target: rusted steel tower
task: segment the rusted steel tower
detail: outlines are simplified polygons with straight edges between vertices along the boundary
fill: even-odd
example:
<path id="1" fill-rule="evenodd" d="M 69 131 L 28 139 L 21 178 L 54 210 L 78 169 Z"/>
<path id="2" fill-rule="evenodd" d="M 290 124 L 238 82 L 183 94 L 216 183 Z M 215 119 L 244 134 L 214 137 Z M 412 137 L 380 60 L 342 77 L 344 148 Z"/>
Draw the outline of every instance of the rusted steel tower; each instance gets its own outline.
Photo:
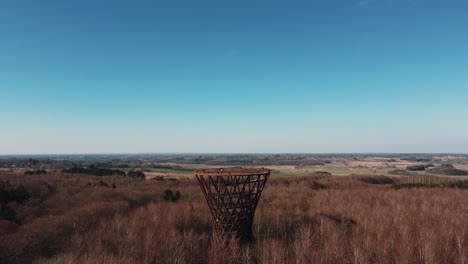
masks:
<path id="1" fill-rule="evenodd" d="M 252 226 L 255 212 L 260 196 L 270 174 L 270 170 L 262 168 L 221 168 L 219 169 L 205 169 L 195 170 L 195 175 L 199 182 L 207 202 L 212 215 L 213 237 L 214 240 L 225 239 L 237 239 L 241 242 L 249 242 L 253 240 L 252 231 Z"/>

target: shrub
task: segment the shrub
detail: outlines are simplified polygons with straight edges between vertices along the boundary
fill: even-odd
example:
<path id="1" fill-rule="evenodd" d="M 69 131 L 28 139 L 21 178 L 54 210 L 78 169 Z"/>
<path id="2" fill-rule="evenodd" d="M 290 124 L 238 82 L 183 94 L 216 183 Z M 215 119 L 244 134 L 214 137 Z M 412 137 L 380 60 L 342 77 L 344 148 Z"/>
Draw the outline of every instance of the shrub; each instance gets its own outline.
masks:
<path id="1" fill-rule="evenodd" d="M 164 181 L 165 180 L 164 176 L 157 176 L 153 178 L 154 180 L 159 181 Z"/>
<path id="2" fill-rule="evenodd" d="M 29 199 L 30 195 L 28 191 L 22 186 L 15 188 L 10 185 L 8 181 L 0 181 L 0 205 L 3 207 L 7 204 L 11 202 L 16 202 L 20 204 Z"/>
<path id="3" fill-rule="evenodd" d="M 325 185 L 318 183 L 320 182 L 314 181 L 313 181 L 311 185 L 311 188 L 314 190 L 318 190 L 325 189 L 326 187 Z"/>
<path id="4" fill-rule="evenodd" d="M 468 180 L 466 180 L 462 181 L 450 182 L 448 185 L 449 188 L 455 188 L 464 189 L 468 189 Z"/>
<path id="5" fill-rule="evenodd" d="M 411 172 L 410 172 L 406 170 L 398 169 L 390 171 L 388 173 L 393 175 L 408 176 L 416 174 Z"/>
<path id="6" fill-rule="evenodd" d="M 442 186 L 433 184 L 415 183 L 399 183 L 401 184 L 397 184 L 393 185 L 393 188 L 396 190 L 404 188 L 428 188 L 440 187 Z"/>
<path id="7" fill-rule="evenodd" d="M 102 168 L 91 166 L 87 168 L 85 167 L 84 167 L 75 166 L 70 168 L 62 170 L 62 173 L 81 174 L 91 175 L 98 176 L 104 176 L 119 175 L 124 176 L 125 172 L 121 170 L 110 169 Z"/>
<path id="8" fill-rule="evenodd" d="M 24 175 L 37 175 L 46 174 L 48 173 L 44 170 L 37 170 L 33 171 L 28 171 L 24 172 Z"/>
<path id="9" fill-rule="evenodd" d="M 7 206 L 10 203 L 15 202 L 21 204 L 30 198 L 29 192 L 22 186 L 15 188 L 8 182 L 0 181 L 0 217 L 9 220 L 15 220 L 16 216 L 15 210 Z"/>
<path id="10" fill-rule="evenodd" d="M 393 184 L 394 182 L 395 181 L 391 178 L 383 176 L 376 176 L 374 177 L 365 177 L 358 179 L 361 181 L 367 183 L 380 185 L 378 184 Z"/>
<path id="11" fill-rule="evenodd" d="M 442 188 L 465 189 L 468 189 L 468 180 L 463 180 L 465 181 L 456 181 L 437 183 L 402 183 L 393 185 L 394 189 L 409 188 L 437 188 L 435 187 Z"/>
<path id="12" fill-rule="evenodd" d="M 108 187 L 108 184 L 107 183 L 102 181 L 101 179 L 99 182 L 100 187 L 101 186 L 104 187 Z"/>
<path id="13" fill-rule="evenodd" d="M 329 172 L 325 171 L 316 171 L 315 173 L 314 171 L 312 175 L 315 176 L 329 176 L 333 175 Z"/>
<path id="14" fill-rule="evenodd" d="M 175 196 L 172 191 L 173 190 L 168 189 L 164 191 L 164 200 L 169 201 L 175 202 L 179 200 L 181 196 L 180 192 L 178 190 L 175 194 Z"/>
<path id="15" fill-rule="evenodd" d="M 145 178 L 145 174 L 141 171 L 137 171 L 132 170 L 128 171 L 126 175 L 127 177 L 136 178 L 143 179 Z"/>
<path id="16" fill-rule="evenodd" d="M 426 167 L 425 165 L 414 165 L 412 166 L 407 166 L 407 168 L 406 169 L 410 171 L 423 171 L 427 168 Z"/>
<path id="17" fill-rule="evenodd" d="M 468 172 L 463 170 L 458 169 L 451 167 L 444 167 L 440 166 L 442 167 L 438 167 L 428 170 L 428 173 L 437 174 L 447 175 L 460 176 L 468 175 Z"/>

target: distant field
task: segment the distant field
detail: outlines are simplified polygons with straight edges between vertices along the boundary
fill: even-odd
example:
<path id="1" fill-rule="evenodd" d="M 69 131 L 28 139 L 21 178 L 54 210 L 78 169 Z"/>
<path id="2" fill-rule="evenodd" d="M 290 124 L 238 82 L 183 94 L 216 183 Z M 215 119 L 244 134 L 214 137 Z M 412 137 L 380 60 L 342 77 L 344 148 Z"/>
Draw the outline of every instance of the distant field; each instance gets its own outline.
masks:
<path id="1" fill-rule="evenodd" d="M 169 169 L 158 169 L 154 168 L 149 170 L 152 172 L 161 173 L 174 174 L 191 175 L 195 174 L 193 170 L 187 170 Z"/>
<path id="2" fill-rule="evenodd" d="M 336 162 L 328 165 L 320 166 L 308 166 L 300 167 L 285 165 L 265 165 L 264 167 L 272 169 L 271 177 L 294 177 L 311 175 L 317 172 L 327 172 L 337 176 L 362 175 L 382 175 L 386 176 L 399 177 L 399 175 L 395 175 L 388 172 L 396 169 L 405 170 L 406 166 L 397 167 L 383 166 L 380 164 L 368 164 L 368 166 L 359 165 L 357 166 L 351 163 L 345 164 Z M 194 176 L 194 169 L 199 168 L 217 168 L 221 166 L 211 166 L 192 164 L 181 166 L 177 169 L 163 168 L 142 168 L 134 167 L 133 170 L 143 170 L 149 179 L 157 176 L 170 177 L 187 177 Z M 28 170 L 24 168 L 1 168 L 0 173 L 22 173 Z M 444 177 L 467 178 L 467 176 L 452 176 L 436 174 L 431 174 L 431 175 Z M 461 164 L 457 164 L 456 168 L 462 169 L 468 171 L 468 166 Z M 424 171 L 411 171 L 411 173 L 418 174 L 428 174 Z M 113 169 L 120 169 L 116 167 L 110 167 Z M 418 163 L 409 163 L 413 165 Z M 53 170 L 57 172 L 61 170 Z"/>
<path id="3" fill-rule="evenodd" d="M 293 177 L 310 175 L 320 171 L 327 172 L 337 176 L 360 175 L 382 175 L 387 176 L 398 177 L 400 176 L 388 173 L 393 170 L 406 170 L 407 166 L 418 165 L 424 165 L 425 163 L 412 162 L 396 159 L 393 160 L 381 158 L 368 158 L 363 160 L 345 159 L 339 159 L 325 165 L 307 166 L 277 165 L 264 165 L 260 167 L 270 168 L 272 170 L 271 177 Z M 203 168 L 213 168 L 224 167 L 222 166 L 210 166 L 202 164 L 168 164 L 168 166 L 175 166 L 179 167 L 175 169 L 163 168 L 155 168 L 145 169 L 150 178 L 157 176 L 177 177 L 181 176 L 185 177 L 194 175 L 193 173 L 194 169 Z M 468 166 L 463 162 L 459 162 L 454 165 L 458 168 L 468 170 Z M 411 171 L 411 173 L 418 174 L 426 174 L 426 171 Z M 435 176 L 452 177 L 465 178 L 458 176 L 449 176 L 445 175 L 431 174 Z M 433 164 L 438 165 L 448 163 L 446 162 L 434 162 Z"/>
<path id="4" fill-rule="evenodd" d="M 273 177 L 290 177 L 299 176 L 303 176 L 307 175 L 306 173 L 302 172 L 295 172 L 297 173 L 291 172 L 272 172 L 271 175 Z"/>

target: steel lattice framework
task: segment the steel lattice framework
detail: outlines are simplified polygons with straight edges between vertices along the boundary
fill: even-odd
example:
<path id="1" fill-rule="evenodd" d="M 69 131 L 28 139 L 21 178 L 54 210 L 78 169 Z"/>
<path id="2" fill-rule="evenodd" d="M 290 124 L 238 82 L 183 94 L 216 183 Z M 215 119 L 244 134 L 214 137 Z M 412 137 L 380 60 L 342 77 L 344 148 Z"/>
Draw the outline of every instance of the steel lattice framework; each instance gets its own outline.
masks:
<path id="1" fill-rule="evenodd" d="M 195 175 L 199 182 L 212 215 L 213 237 L 215 240 L 222 239 L 237 239 L 242 242 L 249 242 L 253 240 L 252 231 L 252 226 L 255 212 L 260 196 L 270 174 L 270 170 L 262 168 L 223 168 L 219 169 L 205 169 L 195 170 Z"/>

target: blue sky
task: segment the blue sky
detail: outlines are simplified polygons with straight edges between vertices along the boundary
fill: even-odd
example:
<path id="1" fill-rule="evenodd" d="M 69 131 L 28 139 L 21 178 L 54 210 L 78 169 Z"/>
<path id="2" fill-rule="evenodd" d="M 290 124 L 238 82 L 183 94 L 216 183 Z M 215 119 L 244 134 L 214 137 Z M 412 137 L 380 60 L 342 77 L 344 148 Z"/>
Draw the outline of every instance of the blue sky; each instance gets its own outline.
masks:
<path id="1" fill-rule="evenodd" d="M 243 1 L 123 1 L 1 0 L 0 6 L 0 154 L 69 153 L 242 152 L 461 152 L 468 153 L 468 0 L 437 1 L 411 0 Z"/>

